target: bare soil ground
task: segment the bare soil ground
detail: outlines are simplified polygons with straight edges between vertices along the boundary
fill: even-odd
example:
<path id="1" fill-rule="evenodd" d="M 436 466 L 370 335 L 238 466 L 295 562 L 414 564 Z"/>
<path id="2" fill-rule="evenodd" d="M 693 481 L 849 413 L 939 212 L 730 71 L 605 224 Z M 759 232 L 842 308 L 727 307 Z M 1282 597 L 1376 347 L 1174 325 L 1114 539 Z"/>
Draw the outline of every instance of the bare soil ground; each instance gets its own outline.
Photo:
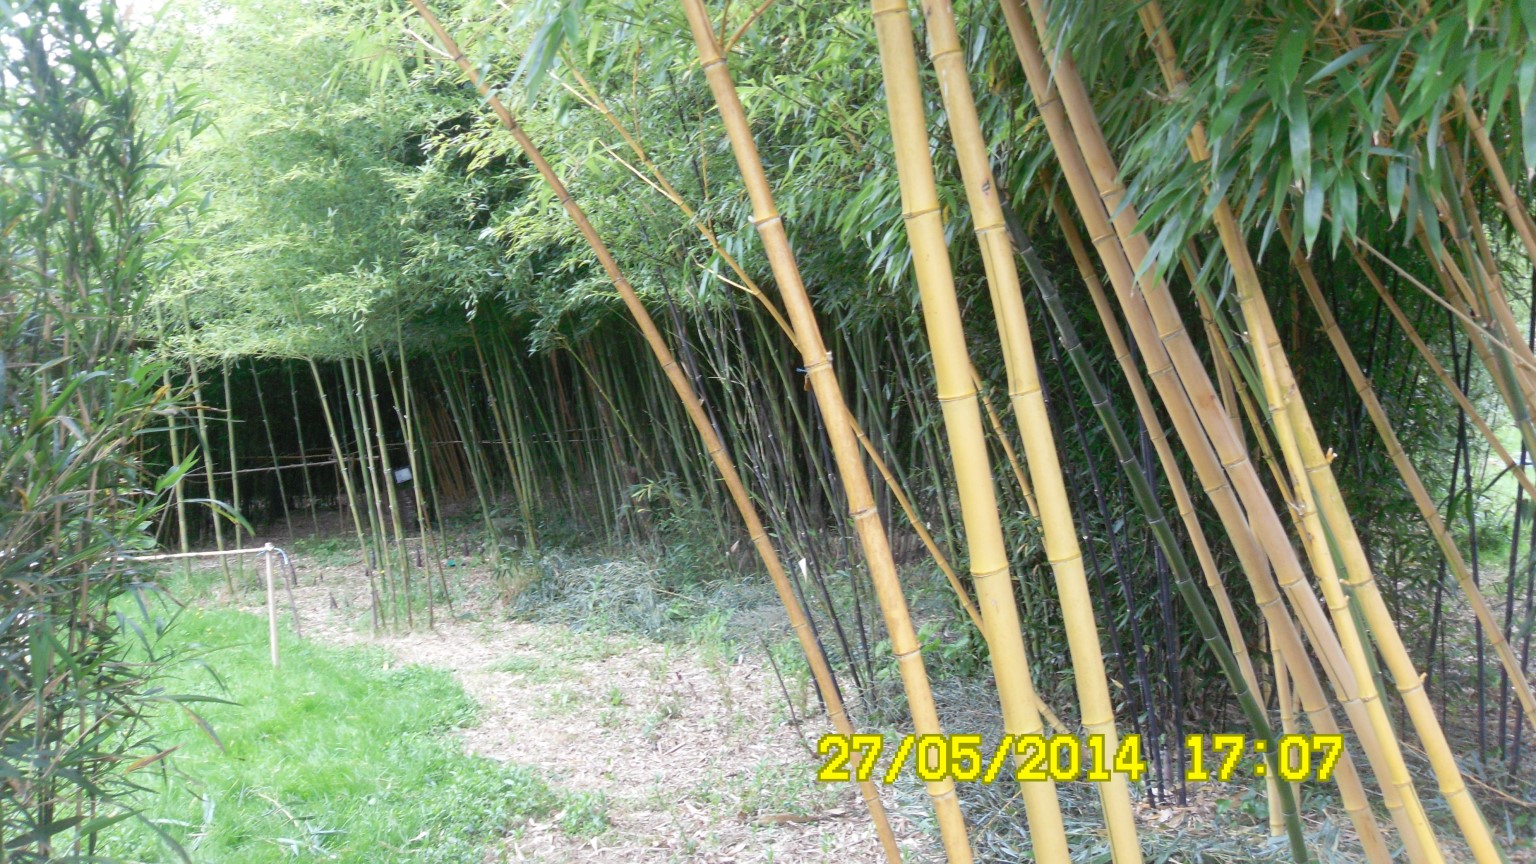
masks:
<path id="1" fill-rule="evenodd" d="M 566 835 L 558 822 L 525 824 L 486 854 L 485 861 L 751 864 L 755 862 L 879 862 L 885 860 L 863 806 L 852 786 L 817 784 L 814 741 L 829 728 L 820 717 L 794 724 L 772 668 L 747 656 L 552 623 L 511 619 L 491 602 L 449 615 L 439 607 L 435 628 L 374 636 L 368 631 L 366 578 L 357 565 L 327 566 L 295 553 L 299 584 L 293 595 L 305 637 L 337 645 L 367 644 L 386 648 L 399 662 L 449 669 L 481 707 L 478 725 L 461 733 L 468 750 L 491 758 L 541 767 L 552 786 L 604 796 L 610 829 L 589 840 Z M 920 863 L 939 859 L 938 842 L 922 829 L 921 791 L 899 789 L 886 800 L 907 861 Z M 242 602 L 254 613 L 265 614 L 252 592 Z"/>

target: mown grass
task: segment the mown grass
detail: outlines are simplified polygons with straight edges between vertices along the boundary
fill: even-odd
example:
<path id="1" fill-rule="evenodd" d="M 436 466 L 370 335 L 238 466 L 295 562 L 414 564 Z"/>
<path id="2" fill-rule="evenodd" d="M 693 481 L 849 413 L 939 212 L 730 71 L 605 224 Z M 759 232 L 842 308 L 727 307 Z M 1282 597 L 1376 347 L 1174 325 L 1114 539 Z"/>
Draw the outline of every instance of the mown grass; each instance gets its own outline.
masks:
<path id="1" fill-rule="evenodd" d="M 450 730 L 475 723 L 475 706 L 447 672 L 397 664 L 383 651 L 362 648 L 336 649 L 285 637 L 281 670 L 270 668 L 263 620 L 235 611 L 189 608 L 171 628 L 160 646 L 200 661 L 180 663 L 172 689 L 218 696 L 239 704 L 198 705 L 222 745 L 222 749 L 185 713 L 167 713 L 156 723 L 163 743 L 180 747 L 171 758 L 174 769 L 163 781 L 148 782 L 159 794 L 146 797 L 145 816 L 182 846 L 191 860 L 239 864 L 301 860 L 348 862 L 460 862 L 480 860 L 491 843 L 531 819 L 557 818 L 568 833 L 591 837 L 607 828 L 601 799 L 554 790 L 532 769 L 467 755 Z M 122 823 L 102 853 L 122 861 L 179 861 L 143 824 Z"/>

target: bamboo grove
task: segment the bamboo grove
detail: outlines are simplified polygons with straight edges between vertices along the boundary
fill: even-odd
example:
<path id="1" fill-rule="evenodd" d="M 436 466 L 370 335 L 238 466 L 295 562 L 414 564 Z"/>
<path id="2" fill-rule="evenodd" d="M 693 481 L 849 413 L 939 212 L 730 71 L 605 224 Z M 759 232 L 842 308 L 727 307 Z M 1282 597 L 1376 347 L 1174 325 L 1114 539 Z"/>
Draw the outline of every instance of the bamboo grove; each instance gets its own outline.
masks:
<path id="1" fill-rule="evenodd" d="M 116 58 L 138 43 L 88 33 L 86 6 L 40 2 L 6 32 L 5 148 L 43 155 L 0 166 L 5 191 L 0 408 L 7 509 L 0 517 L 10 671 L 51 626 L 68 635 L 125 589 L 120 546 L 240 548 L 251 536 L 343 535 L 364 550 L 374 629 L 429 628 L 453 612 L 463 566 L 483 560 L 507 605 L 576 544 L 630 551 L 695 578 L 768 576 L 832 726 L 953 733 L 952 679 L 982 680 L 1003 733 L 1138 736 L 1154 757 L 1142 782 L 1113 773 L 1081 801 L 1068 783 L 1018 783 L 1016 806 L 942 779 L 925 787 L 946 860 L 1152 860 L 1160 841 L 1139 810 L 1188 800 L 1186 735 L 1237 730 L 1268 743 L 1268 779 L 1254 791 L 1273 847 L 1298 860 L 1504 862 L 1536 833 L 1531 645 L 1536 615 L 1536 252 L 1536 6 L 1528 2 L 1306 3 L 881 0 L 840 6 L 657 0 L 361 3 L 238 0 L 207 26 L 177 5 L 134 37 L 166 60 L 163 82 Z M 6 813 L 18 860 L 47 860 L 52 830 L 90 837 L 97 793 L 39 775 Z M 1281 736 L 1341 733 L 1349 746 L 1327 784 L 1276 781 Z M 165 110 L 162 136 L 116 162 L 92 149 L 90 110 L 125 124 L 132 98 Z M 880 783 L 860 792 L 887 861 L 902 859 Z M 46 698 L 28 670 L 8 677 L 7 718 Z M 73 735 L 62 701 L 50 732 L 0 719 L 7 743 Z M 121 194 L 65 185 L 70 172 L 130 184 Z M 1028 827 L 1023 853 L 1000 840 L 999 819 Z M 234 562 L 221 574 L 231 595 L 248 579 Z M 107 517 L 119 539 L 74 527 Z M 102 684 L 130 704 L 138 680 Z M 91 92 L 97 77 L 146 91 Z M 184 110 L 168 80 L 202 100 Z"/>

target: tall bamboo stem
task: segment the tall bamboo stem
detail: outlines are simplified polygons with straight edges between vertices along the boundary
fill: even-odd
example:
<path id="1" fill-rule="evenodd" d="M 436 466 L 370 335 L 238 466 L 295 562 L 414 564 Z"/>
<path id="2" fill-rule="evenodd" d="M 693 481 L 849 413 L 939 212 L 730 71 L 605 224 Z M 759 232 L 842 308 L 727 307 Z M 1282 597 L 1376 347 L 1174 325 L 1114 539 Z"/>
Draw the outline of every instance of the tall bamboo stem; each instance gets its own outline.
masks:
<path id="1" fill-rule="evenodd" d="M 1209 497 L 1225 527 L 1276 642 L 1294 672 L 1303 703 L 1317 731 L 1329 733 L 1338 729 L 1296 630 L 1296 624 L 1284 610 L 1267 558 L 1272 554 L 1293 554 L 1269 502 L 1262 496 L 1253 503 L 1258 515 L 1269 511 L 1263 544 L 1236 497 L 1233 480 L 1224 469 L 1253 471 L 1241 449 L 1218 457 L 1210 432 L 1230 448 L 1234 441 L 1229 419 L 1220 414 L 1220 402 L 1176 317 L 1155 317 L 1148 303 L 1155 282 L 1138 285 L 1130 252 L 1109 215 L 1125 216 L 1111 179 L 1102 191 L 1080 145 L 1096 141 L 1090 131 L 1079 136 L 1066 112 L 1053 75 L 1064 67 L 1049 67 L 1021 0 L 1001 0 L 1008 28 L 1070 190 L 1103 261 L 1153 381 Z M 1355 825 L 1370 862 L 1386 862 L 1391 858 L 1352 762 L 1344 759 L 1335 775 L 1345 807 Z M 1339 688 L 1354 726 L 1367 732 L 1360 737 L 1369 757 L 1378 750 L 1352 693 L 1353 680 L 1341 680 Z M 1337 680 L 1342 663 L 1332 662 L 1332 654 L 1321 652 L 1326 672 Z M 1326 648 L 1314 620 L 1301 621 L 1320 650 Z M 1218 412 L 1221 426 L 1213 428 L 1213 411 Z M 1389 806 L 1396 793 L 1388 787 Z M 1246 489 L 1253 493 L 1254 476 Z"/>
<path id="2" fill-rule="evenodd" d="M 1266 741 L 1267 777 L 1278 777 L 1278 743 L 1265 712 L 1230 646 L 1226 643 L 1194 581 L 1187 562 L 1153 490 L 1142 471 L 1107 391 L 1099 380 L 1054 285 L 1026 240 L 1018 246 L 1062 338 L 1063 342 L 1116 453 L 1116 457 L 1130 483 L 1138 505 L 1173 570 L 1178 591 L 1195 618 L 1204 642 L 1214 653 L 1256 735 Z M 1277 786 L 1275 798 L 1296 862 L 1308 861 L 1294 790 L 1288 784 Z"/>
<path id="3" fill-rule="evenodd" d="M 196 358 L 188 357 L 188 370 L 192 385 L 192 393 L 195 412 L 199 446 L 208 487 L 208 499 L 217 501 L 216 474 L 207 421 L 205 403 Z M 224 539 L 222 515 L 216 506 L 210 506 L 210 513 L 214 530 L 216 547 L 221 553 L 226 548 Z M 235 583 L 226 558 L 220 555 L 220 562 L 230 599 L 234 598 L 236 591 Z M 190 320 L 183 297 L 182 308 L 184 323 Z"/>
<path id="4" fill-rule="evenodd" d="M 289 536 L 293 536 L 293 525 L 289 505 L 289 500 L 283 475 L 283 467 L 278 455 L 259 375 L 253 359 L 250 364 L 253 386 L 255 390 L 265 438 L 273 467 L 274 479 L 278 487 L 284 522 Z M 268 514 L 268 518 L 272 519 L 272 514 Z"/>
<path id="5" fill-rule="evenodd" d="M 481 374 L 489 399 L 489 409 L 497 430 L 499 448 L 502 452 L 510 481 L 522 515 L 524 540 L 529 552 L 536 553 L 537 549 L 535 527 L 533 523 L 529 493 L 526 487 L 528 480 L 519 469 L 512 451 L 511 437 L 513 430 L 508 426 L 514 419 L 505 413 L 505 402 L 499 397 L 497 383 L 492 377 L 476 329 L 471 327 L 470 332 Z"/>
<path id="6" fill-rule="evenodd" d="M 1118 748 L 1118 738 L 1093 603 L 1039 375 L 1014 256 L 990 163 L 989 152 L 977 113 L 950 0 L 928 0 L 922 4 L 943 99 L 992 298 L 1013 407 L 1038 500 L 1045 550 L 1056 580 L 1085 731 L 1104 736 L 1107 748 Z M 895 133 L 899 96 L 912 100 L 907 109 L 915 116 L 903 122 L 907 139 L 897 138 L 898 168 L 902 168 L 902 147 L 928 149 L 928 140 L 909 25 L 905 0 L 876 4 L 893 21 L 881 32 L 881 50 L 902 55 L 884 64 Z M 1097 784 L 1115 862 L 1126 864 L 1142 861 L 1126 776 L 1112 772 L 1108 781 Z M 926 168 L 913 164 L 913 195 L 907 203 L 909 233 L 915 235 L 920 229 L 935 232 L 933 251 L 943 252 L 944 244 L 931 163 Z M 959 326 L 959 310 L 946 255 L 940 259 L 946 272 L 935 287 L 948 295 L 934 299 L 953 305 L 955 326 L 952 333 L 929 332 L 937 367 L 942 343 L 957 346 L 956 357 L 964 354 L 964 335 Z M 983 461 L 976 479 L 991 488 L 990 469 Z M 911 80 L 895 88 L 892 73 L 906 73 L 910 62 Z M 952 449 L 976 446 L 980 442 L 951 440 Z M 990 521 L 997 522 L 995 503 L 983 500 L 991 508 Z M 999 522 L 995 530 L 1000 547 L 1003 533 Z"/>
<path id="7" fill-rule="evenodd" d="M 1353 673 L 1359 696 L 1384 757 L 1388 782 L 1396 787 L 1405 808 L 1408 823 L 1431 862 L 1440 860 L 1438 846 L 1408 770 L 1384 703 L 1380 700 L 1371 670 L 1363 634 L 1356 626 L 1310 483 L 1302 450 L 1317 442 L 1304 440 L 1293 421 L 1305 412 L 1304 402 L 1291 381 L 1280 338 L 1262 298 L 1257 273 L 1234 213 L 1224 199 L 1219 200 L 1213 217 L 1235 279 L 1240 306 L 1254 346 L 1253 353 L 1277 439 L 1289 470 L 1298 505 L 1302 538 L 1328 606 L 1344 657 Z M 1171 40 L 1161 21 L 1160 7 L 1151 1 L 1138 9 L 1168 87 L 1178 93 L 1184 88 L 1183 78 L 1175 63 Z M 1198 163 L 1209 159 L 1202 126 L 1197 124 L 1187 139 L 1192 159 Z M 1292 596 L 1305 600 L 1313 595 L 1296 590 Z M 1335 540 L 1345 527 L 1330 525 Z M 1415 674 L 1412 687 L 1421 685 Z"/>
<path id="8" fill-rule="evenodd" d="M 1468 565 L 1418 472 L 1409 459 L 1369 379 L 1363 371 L 1325 300 L 1309 262 L 1302 255 L 1288 227 L 1282 222 L 1283 237 L 1290 248 L 1293 262 L 1330 341 L 1385 446 L 1388 455 L 1402 478 L 1477 618 L 1489 635 L 1495 652 L 1499 657 L 1528 721 L 1536 728 L 1536 700 L 1511 647 L 1503 637 L 1488 603 L 1474 582 Z M 1524 476 L 1524 471 L 1517 471 L 1516 476 Z"/>
<path id="9" fill-rule="evenodd" d="M 182 446 L 176 411 L 167 415 L 167 427 L 172 466 L 179 472 L 173 488 L 174 504 L 178 529 L 178 551 L 184 554 L 190 551 L 185 492 L 185 471 L 178 471 L 182 463 Z M 169 369 L 162 374 L 162 382 L 166 392 L 172 392 L 172 384 Z M 183 573 L 190 574 L 190 563 L 185 561 Z"/>
<path id="10" fill-rule="evenodd" d="M 239 477 L 239 463 L 237 451 L 236 424 L 234 417 L 232 391 L 229 360 L 224 360 L 221 366 L 222 380 L 224 395 L 224 415 L 229 461 L 230 493 L 231 497 L 230 505 L 234 512 L 243 518 Z M 234 546 L 239 549 L 242 545 L 242 522 L 238 520 L 234 524 Z M 244 556 L 235 556 L 237 573 L 240 578 L 244 577 Z"/>
<path id="11" fill-rule="evenodd" d="M 848 410 L 800 274 L 740 100 L 714 36 L 702 0 L 683 0 L 683 9 L 689 21 L 704 70 L 722 118 L 753 207 L 753 217 L 786 308 L 832 447 L 847 501 L 869 568 L 907 694 L 915 730 L 919 734 L 942 734 L 917 636 L 903 595 L 887 537 L 872 492 Z M 953 781 L 947 778 L 927 783 L 949 860 L 954 864 L 973 860 Z M 984 622 L 988 620 L 989 591 L 978 579 L 977 590 Z M 1034 727 L 1039 732 L 1039 721 L 1033 698 L 1022 698 L 1022 709 L 1035 718 Z M 1008 611 L 1015 610 L 1004 557 L 1003 581 L 1009 597 Z M 989 626 L 989 642 L 996 657 L 999 631 Z M 1014 634 L 1022 661 L 1022 644 L 1015 620 Z"/>
<path id="12" fill-rule="evenodd" d="M 398 561 L 400 586 L 400 593 L 403 597 L 407 628 L 414 627 L 413 604 L 411 593 L 411 566 L 400 515 L 400 501 L 392 462 L 389 455 L 389 446 L 385 431 L 376 376 L 365 336 L 364 345 L 364 365 L 374 432 L 378 447 L 380 470 L 378 476 L 385 488 L 385 495 L 381 496 L 388 507 L 389 524 L 394 540 L 394 553 L 391 558 Z"/>
<path id="13" fill-rule="evenodd" d="M 358 542 L 358 551 L 366 560 L 369 542 L 358 512 L 359 503 L 336 422 L 318 365 L 311 357 L 307 362 L 315 385 L 333 452 L 343 484 L 347 499 L 347 509 L 351 517 Z M 371 598 L 377 595 L 371 568 L 366 568 Z M 376 608 L 370 615 L 371 628 L 377 633 L 379 623 Z"/>
<path id="14" fill-rule="evenodd" d="M 284 363 L 294 423 L 301 460 L 301 474 L 310 517 L 312 534 L 318 534 L 319 530 L 314 489 L 309 467 L 309 453 L 304 432 L 304 425 L 299 414 L 298 391 L 291 363 Z"/>
<path id="15" fill-rule="evenodd" d="M 853 727 L 832 678 L 831 671 L 768 535 L 734 464 L 709 419 L 695 389 L 678 364 L 651 317 L 591 223 L 542 154 L 505 105 L 482 81 L 477 71 L 422 0 L 410 0 L 415 9 L 471 83 L 485 97 L 500 120 L 532 162 L 588 242 L 624 302 L 686 410 L 724 483 L 772 580 L 813 673 L 831 721 L 842 734 L 853 734 Z M 860 783 L 861 791 L 888 861 L 900 862 L 900 853 L 874 783 Z M 929 711 L 933 711 L 930 693 L 908 694 L 914 705 L 925 695 Z M 957 861 L 970 861 L 968 853 Z"/>
<path id="16" fill-rule="evenodd" d="M 1124 336 L 1076 226 L 1059 197 L 1053 196 L 1051 203 L 1079 272 L 1083 278 L 1115 357 L 1128 382 L 1142 422 L 1156 451 L 1174 497 L 1176 509 L 1195 553 L 1207 586 L 1214 598 L 1230 644 L 1250 689 L 1258 693 L 1258 681 L 1230 595 L 1221 579 L 1212 550 L 1194 508 L 1194 504 L 1171 445 Z"/>
<path id="17" fill-rule="evenodd" d="M 1363 640 L 1335 569 L 1325 530 L 1335 543 L 1366 624 L 1391 672 L 1427 752 L 1441 789 L 1477 861 L 1492 864 L 1503 859 L 1477 806 L 1467 790 L 1453 753 L 1423 689 L 1423 684 L 1382 597 L 1334 477 L 1330 457 L 1319 442 L 1303 398 L 1295 383 L 1276 328 L 1261 292 L 1258 277 L 1233 211 L 1223 198 L 1215 209 L 1216 224 L 1238 287 L 1238 296 L 1275 419 L 1275 429 L 1303 506 L 1301 515 L 1318 550 L 1310 557 L 1334 618 L 1336 629 L 1361 688 L 1361 694 L 1386 753 L 1391 782 L 1399 788 L 1419 836 L 1431 855 L 1435 852 L 1433 835 L 1414 790 L 1384 706 L 1376 696 Z M 1141 16 L 1169 88 L 1180 91 L 1185 83 L 1156 0 L 1140 7 Z M 1188 140 L 1191 157 L 1196 163 L 1210 160 L 1202 125 L 1196 124 Z"/>
<path id="18" fill-rule="evenodd" d="M 372 598 L 381 625 L 385 623 L 386 615 L 397 620 L 399 610 L 395 598 L 396 588 L 393 569 L 390 565 L 387 534 L 383 509 L 383 497 L 378 488 L 381 478 L 377 471 L 373 437 L 362 387 L 362 377 L 356 357 L 344 358 L 340 365 L 361 469 L 360 474 L 370 529 L 367 567 L 377 567 L 387 596 L 387 608 L 380 606 L 383 598 L 377 595 Z"/>
<path id="19" fill-rule="evenodd" d="M 182 443 L 178 420 L 179 411 L 168 412 L 166 419 L 172 470 L 178 471 L 173 488 L 173 497 L 178 533 L 178 552 L 185 554 L 190 552 L 189 527 L 187 523 L 185 484 L 188 471 L 182 470 Z M 173 393 L 166 325 L 164 319 L 164 309 L 157 304 L 155 311 L 156 326 L 158 337 L 158 348 L 167 364 L 162 373 L 162 384 L 166 393 Z M 190 576 L 190 559 L 183 559 L 183 574 Z"/>

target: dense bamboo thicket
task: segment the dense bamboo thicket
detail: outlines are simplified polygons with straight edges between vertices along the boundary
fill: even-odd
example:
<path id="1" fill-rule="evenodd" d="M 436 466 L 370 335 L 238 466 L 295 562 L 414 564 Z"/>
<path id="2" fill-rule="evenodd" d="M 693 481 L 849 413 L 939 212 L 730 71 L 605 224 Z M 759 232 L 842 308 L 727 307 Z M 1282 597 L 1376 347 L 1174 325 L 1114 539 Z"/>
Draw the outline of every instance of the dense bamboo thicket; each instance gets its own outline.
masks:
<path id="1" fill-rule="evenodd" d="M 1529 679 L 1536 601 L 1536 217 L 1536 12 L 1521 2 L 1300 4 L 1012 0 L 826 7 L 671 0 L 314 4 L 296 0 L 226 0 L 215 17 L 176 3 L 133 38 L 170 58 L 162 79 L 141 76 L 113 7 L 37 4 L 5 28 L 3 166 L 0 433 L 9 507 L 0 517 L 16 693 L 47 677 L 21 663 L 45 636 L 70 656 L 107 635 L 104 612 L 131 575 L 115 561 L 125 547 L 235 548 L 253 537 L 342 536 L 362 550 L 375 631 L 435 627 L 464 598 L 466 562 L 482 562 L 509 607 L 571 547 L 642 556 L 684 581 L 769 578 L 832 725 L 955 733 L 955 687 L 979 683 L 1002 733 L 1138 736 L 1148 774 L 1097 779 L 1087 805 L 1068 783 L 1006 783 L 1021 807 L 945 778 L 926 786 L 948 860 L 1143 861 L 1166 847 L 1139 811 L 1190 802 L 1188 737 L 1238 731 L 1269 744 L 1267 780 L 1251 779 L 1256 820 L 1294 860 L 1499 861 L 1531 846 L 1536 702 Z M 97 793 L 44 772 L 9 791 L 4 831 L 39 861 L 66 804 L 88 849 Z M 1279 783 L 1282 735 L 1343 734 L 1349 745 L 1327 783 Z M 7 702 L 6 742 L 71 736 L 67 688 Z M 888 861 L 901 859 L 879 783 L 860 791 Z M 219 577 L 231 596 L 251 578 L 232 562 Z M 181 86 L 202 95 L 197 120 L 182 117 Z M 1000 840 L 1008 823 L 1028 825 L 1024 851 Z"/>
<path id="2" fill-rule="evenodd" d="M 94 855 L 99 831 L 134 814 L 136 783 L 121 768 L 128 763 L 152 770 L 162 756 L 149 734 L 156 704 L 175 703 L 151 666 L 131 659 L 162 619 L 154 592 L 125 556 L 154 546 L 147 529 L 167 502 L 163 491 L 191 466 L 189 457 L 158 466 L 151 457 L 185 391 L 166 384 L 171 368 L 163 359 L 133 350 L 145 307 L 144 289 L 176 259 L 164 242 L 170 225 L 195 207 L 162 162 L 179 136 L 190 133 L 189 106 L 171 88 L 155 97 L 156 81 L 132 55 L 134 34 L 111 11 L 73 2 L 16 3 L 0 42 L 0 226 L 0 487 L 0 824 L 0 861 L 86 860 Z M 146 614 L 129 618 L 111 604 L 132 595 Z"/>

